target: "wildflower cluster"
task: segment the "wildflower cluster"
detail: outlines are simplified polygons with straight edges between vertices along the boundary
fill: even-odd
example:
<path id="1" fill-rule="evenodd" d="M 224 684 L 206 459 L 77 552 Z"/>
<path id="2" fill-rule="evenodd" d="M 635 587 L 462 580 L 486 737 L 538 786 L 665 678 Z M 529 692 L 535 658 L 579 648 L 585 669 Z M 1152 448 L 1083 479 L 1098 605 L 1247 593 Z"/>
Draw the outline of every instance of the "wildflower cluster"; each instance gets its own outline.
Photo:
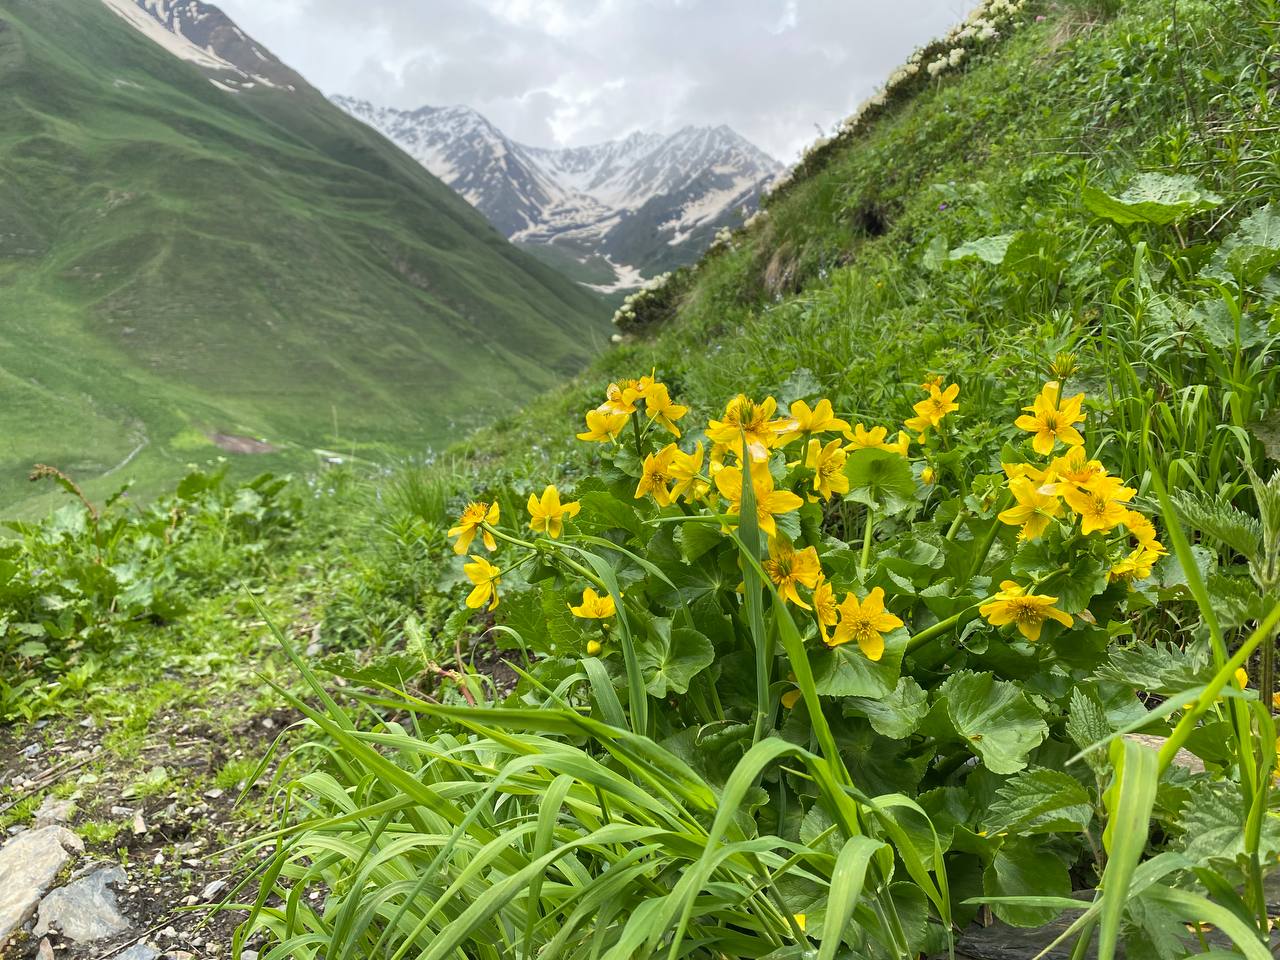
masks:
<path id="1" fill-rule="evenodd" d="M 646 306 L 649 302 L 662 297 L 665 289 L 672 277 L 672 272 L 666 272 L 649 280 L 643 287 L 629 294 L 613 315 L 611 322 L 623 332 L 636 325 Z"/>
<path id="2" fill-rule="evenodd" d="M 1019 528 L 1020 541 L 1037 541 L 1056 525 L 1060 536 L 1109 537 L 1120 527 L 1128 536 L 1106 544 L 1109 550 L 1133 537 L 1132 551 L 1114 559 L 1108 574 L 1108 580 L 1130 582 L 1150 578 L 1154 564 L 1166 553 L 1149 518 L 1128 506 L 1138 492 L 1110 474 L 1099 460 L 1087 458 L 1085 440 L 1077 426 L 1085 421 L 1083 393 L 1063 399 L 1059 382 L 1050 380 L 1014 424 L 1030 434 L 1030 449 L 1048 462 L 1003 464 L 1008 491 L 1015 503 L 997 515 L 1001 523 Z M 1050 618 L 1071 627 L 1072 617 L 1054 607 L 1058 597 L 1038 594 L 1012 580 L 1006 580 L 994 598 L 979 610 L 996 627 L 1014 623 L 1026 639 L 1038 640 L 1043 623 Z"/>

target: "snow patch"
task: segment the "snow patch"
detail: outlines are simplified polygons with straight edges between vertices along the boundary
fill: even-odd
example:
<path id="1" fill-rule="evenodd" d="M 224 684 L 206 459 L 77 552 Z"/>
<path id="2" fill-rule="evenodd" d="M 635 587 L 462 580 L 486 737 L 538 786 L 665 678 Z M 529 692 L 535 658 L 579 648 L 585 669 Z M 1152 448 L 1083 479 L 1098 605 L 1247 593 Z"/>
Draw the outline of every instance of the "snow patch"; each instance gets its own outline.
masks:
<path id="1" fill-rule="evenodd" d="M 240 71 L 233 65 L 215 54 L 201 48 L 186 38 L 172 32 L 132 0 L 102 0 L 106 6 L 129 23 L 142 34 L 178 58 L 191 62 L 206 69 L 230 72 L 239 75 Z"/>
<path id="2" fill-rule="evenodd" d="M 604 294 L 608 294 L 642 287 L 647 282 L 639 269 L 627 264 L 618 264 L 606 256 L 605 258 L 609 265 L 614 270 L 615 280 L 610 284 L 583 284 L 589 288 Z"/>

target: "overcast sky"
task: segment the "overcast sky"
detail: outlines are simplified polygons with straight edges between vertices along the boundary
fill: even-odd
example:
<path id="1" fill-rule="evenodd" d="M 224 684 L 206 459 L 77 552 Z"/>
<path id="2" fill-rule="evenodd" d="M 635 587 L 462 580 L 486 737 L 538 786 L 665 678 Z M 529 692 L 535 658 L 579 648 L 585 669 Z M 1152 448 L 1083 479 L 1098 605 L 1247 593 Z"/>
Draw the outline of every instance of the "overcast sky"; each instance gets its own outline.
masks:
<path id="1" fill-rule="evenodd" d="M 959 21 L 975 0 L 215 0 L 239 25 L 327 93 L 346 93 L 396 107 L 463 104 L 476 108 L 515 139 L 537 146 L 575 146 L 618 137 L 635 130 L 670 132 L 684 125 L 728 124 L 780 159 L 791 160 L 805 144 L 849 114 L 917 46 Z"/>

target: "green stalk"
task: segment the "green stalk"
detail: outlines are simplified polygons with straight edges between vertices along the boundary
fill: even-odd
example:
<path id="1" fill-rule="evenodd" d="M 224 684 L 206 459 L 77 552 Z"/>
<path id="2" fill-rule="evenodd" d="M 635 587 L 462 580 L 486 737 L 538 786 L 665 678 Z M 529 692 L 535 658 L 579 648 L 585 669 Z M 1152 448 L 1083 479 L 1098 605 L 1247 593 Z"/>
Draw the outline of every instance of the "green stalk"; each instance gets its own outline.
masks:
<path id="1" fill-rule="evenodd" d="M 868 505 L 866 513 L 863 544 L 859 569 L 859 578 L 864 580 L 869 566 L 875 523 L 875 517 L 872 510 Z"/>

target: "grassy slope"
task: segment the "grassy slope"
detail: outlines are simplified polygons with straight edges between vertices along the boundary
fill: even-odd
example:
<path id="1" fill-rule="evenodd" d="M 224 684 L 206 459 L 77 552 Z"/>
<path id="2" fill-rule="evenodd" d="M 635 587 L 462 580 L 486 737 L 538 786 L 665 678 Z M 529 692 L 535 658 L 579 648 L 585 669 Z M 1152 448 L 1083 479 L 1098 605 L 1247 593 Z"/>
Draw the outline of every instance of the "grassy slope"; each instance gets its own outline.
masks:
<path id="1" fill-rule="evenodd" d="M 169 475 L 186 460 L 217 452 L 200 441 L 206 429 L 263 435 L 303 452 L 314 446 L 388 446 L 406 453 L 439 442 L 580 366 L 604 342 L 604 310 L 595 298 L 503 241 L 467 205 L 379 137 L 330 106 L 312 90 L 230 96 L 135 32 L 95 0 L 74 0 L 72 11 L 31 0 L 0 3 L 0 428 L 0 503 L 13 503 L 29 464 L 49 460 L 89 478 L 108 470 L 145 442 L 137 459 L 116 475 Z"/>
<path id="2" fill-rule="evenodd" d="M 1079 201 L 1082 181 L 1115 188 L 1138 170 L 1190 171 L 1228 197 L 1231 215 L 1217 222 L 1218 210 L 1192 225 L 1219 239 L 1267 195 L 1265 182 L 1243 193 L 1244 165 L 1266 155 L 1269 139 L 1256 139 L 1234 165 L 1224 164 L 1212 129 L 1237 117 L 1221 83 L 1224 59 L 1244 48 L 1216 30 L 1224 15 L 1208 2 L 1179 3 L 1178 34 L 1173 33 L 1167 5 L 1141 0 L 1110 18 L 1073 3 L 1037 3 L 1024 26 L 991 53 L 895 102 L 862 133 L 836 141 L 818 153 L 784 193 L 771 199 L 767 217 L 679 279 L 676 319 L 603 357 L 590 371 L 516 415 L 505 417 L 456 448 L 484 476 L 537 485 L 547 477 L 589 469 L 573 434 L 610 379 L 657 370 L 683 402 L 693 403 L 692 423 L 706 422 L 738 388 L 788 398 L 822 392 L 840 411 L 875 422 L 909 415 L 921 377 L 938 370 L 961 379 L 975 410 L 994 400 L 1008 411 L 1025 404 L 1059 348 L 1079 350 L 1085 388 L 1103 393 L 1106 373 L 1092 333 L 1114 283 L 1126 277 L 1133 253 L 1117 232 L 1091 217 Z M 929 252 L 1024 227 L 1043 231 L 1064 269 L 1035 283 L 1009 284 L 991 266 L 975 261 L 931 268 Z M 1188 129 L 1188 105 L 1200 122 Z"/>

